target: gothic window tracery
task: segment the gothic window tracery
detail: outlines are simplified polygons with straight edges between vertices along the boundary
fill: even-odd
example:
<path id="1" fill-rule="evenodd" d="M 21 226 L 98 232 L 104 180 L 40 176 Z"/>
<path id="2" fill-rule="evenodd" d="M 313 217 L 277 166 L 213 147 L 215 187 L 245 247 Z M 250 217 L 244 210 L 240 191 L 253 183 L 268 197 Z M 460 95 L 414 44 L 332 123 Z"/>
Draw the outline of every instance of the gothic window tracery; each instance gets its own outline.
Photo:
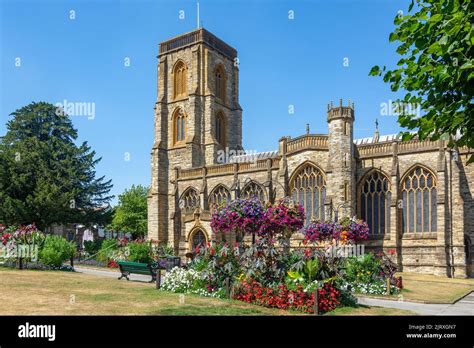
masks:
<path id="1" fill-rule="evenodd" d="M 417 166 L 411 170 L 408 174 L 403 177 L 400 188 L 402 197 L 402 233 L 425 233 L 436 232 L 437 228 L 437 186 L 436 178 L 432 172 L 421 166 Z"/>
<path id="2" fill-rule="evenodd" d="M 227 205 L 230 201 L 231 199 L 231 195 L 229 191 L 226 187 L 222 185 L 219 185 L 213 189 L 210 195 L 209 200 L 209 206 L 211 211 L 215 209 L 218 207 Z"/>
<path id="3" fill-rule="evenodd" d="M 179 202 L 180 208 L 186 213 L 190 213 L 194 212 L 195 209 L 200 206 L 200 198 L 199 194 L 195 189 L 191 187 L 186 190 L 183 194 Z"/>
<path id="4" fill-rule="evenodd" d="M 389 231 L 390 219 L 390 210 L 391 186 L 389 178 L 381 172 L 377 170 L 374 170 L 368 174 L 359 185 L 358 199 L 359 203 L 358 216 L 363 220 L 367 222 L 371 235 L 382 235 Z"/>
<path id="5" fill-rule="evenodd" d="M 298 170 L 293 176 L 290 182 L 290 191 L 293 200 L 304 207 L 306 216 L 306 223 L 308 223 L 312 220 L 324 220 L 325 216 L 324 209 L 324 205 L 326 193 L 326 183 L 324 174 L 315 166 L 308 163 Z"/>
<path id="6" fill-rule="evenodd" d="M 262 187 L 252 180 L 251 182 L 247 183 L 241 191 L 239 196 L 243 199 L 248 199 L 256 197 L 257 198 L 263 203 L 265 200 L 265 194 Z"/>

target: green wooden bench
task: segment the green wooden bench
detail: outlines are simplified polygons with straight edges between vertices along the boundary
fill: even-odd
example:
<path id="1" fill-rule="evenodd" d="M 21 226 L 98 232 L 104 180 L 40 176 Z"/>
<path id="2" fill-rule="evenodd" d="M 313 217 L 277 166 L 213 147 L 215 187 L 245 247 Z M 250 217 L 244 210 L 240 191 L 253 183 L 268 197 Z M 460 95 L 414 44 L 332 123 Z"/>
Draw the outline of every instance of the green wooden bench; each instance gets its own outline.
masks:
<path id="1" fill-rule="evenodd" d="M 125 277 L 129 281 L 129 275 L 133 273 L 134 274 L 150 275 L 152 278 L 150 282 L 156 281 L 156 274 L 157 276 L 156 268 L 156 264 L 147 264 L 143 263 L 133 262 L 118 261 L 119 268 L 122 275 L 118 279 L 120 280 Z"/>

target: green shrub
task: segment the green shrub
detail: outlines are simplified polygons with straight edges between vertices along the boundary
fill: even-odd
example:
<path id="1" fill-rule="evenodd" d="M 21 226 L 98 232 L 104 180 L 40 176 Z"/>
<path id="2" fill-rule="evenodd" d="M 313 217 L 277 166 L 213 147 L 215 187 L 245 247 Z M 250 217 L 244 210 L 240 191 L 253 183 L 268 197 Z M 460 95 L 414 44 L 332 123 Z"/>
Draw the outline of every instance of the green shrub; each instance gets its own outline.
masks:
<path id="1" fill-rule="evenodd" d="M 101 262 L 107 262 L 118 248 L 118 244 L 117 239 L 107 239 L 103 241 L 96 259 Z"/>
<path id="2" fill-rule="evenodd" d="M 346 262 L 345 274 L 345 278 L 350 282 L 369 283 L 375 279 L 380 278 L 381 271 L 382 271 L 380 259 L 371 253 L 367 253 L 361 256 L 348 258 Z"/>
<path id="3" fill-rule="evenodd" d="M 92 241 L 85 241 L 84 244 L 84 249 L 89 255 L 93 255 L 97 253 L 101 248 L 103 241 L 104 240 L 96 240 Z"/>
<path id="4" fill-rule="evenodd" d="M 129 254 L 128 259 L 133 262 L 148 263 L 152 261 L 151 254 L 151 248 L 150 243 L 146 242 L 130 242 L 128 245 L 129 250 Z"/>
<path id="5" fill-rule="evenodd" d="M 45 240 L 43 247 L 40 252 L 39 255 L 40 262 L 48 266 L 61 266 L 63 262 L 69 259 L 75 255 L 76 248 L 73 242 L 69 242 L 65 239 L 59 236 L 52 235 L 48 235 Z"/>

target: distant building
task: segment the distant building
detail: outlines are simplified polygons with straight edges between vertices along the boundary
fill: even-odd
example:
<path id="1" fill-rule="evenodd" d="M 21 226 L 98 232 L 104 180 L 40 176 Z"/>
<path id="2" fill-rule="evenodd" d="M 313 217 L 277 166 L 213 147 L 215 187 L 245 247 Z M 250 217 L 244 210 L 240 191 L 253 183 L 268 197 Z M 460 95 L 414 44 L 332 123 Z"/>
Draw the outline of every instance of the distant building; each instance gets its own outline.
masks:
<path id="1" fill-rule="evenodd" d="M 474 165 L 466 165 L 469 148 L 450 150 L 445 141 L 400 141 L 394 136 L 380 136 L 377 131 L 372 139 L 352 139 L 356 108 L 350 103 L 329 104 L 327 111 L 328 134 L 305 134 L 295 138 L 281 137 L 276 151 L 235 157 L 222 162 L 222 153 L 242 151 L 242 109 L 239 103 L 239 69 L 236 63 L 237 51 L 205 29 L 199 29 L 161 43 L 158 59 L 158 97 L 155 105 L 154 142 L 151 154 L 152 180 L 148 200 L 148 238 L 170 243 L 181 256 L 200 243 L 219 239 L 210 228 L 211 209 L 216 204 L 240 197 L 256 196 L 266 203 L 287 195 L 304 205 L 308 219 L 334 219 L 336 214 L 340 217 L 356 215 L 368 222 L 371 232 L 370 240 L 366 242 L 367 249 L 397 249 L 397 261 L 401 270 L 449 276 L 462 277 L 472 273 L 474 254 L 472 243 L 474 239 Z M 297 233 L 291 242 L 295 248 L 300 244 L 303 235 Z M 262 132 L 272 132 L 269 124 Z"/>

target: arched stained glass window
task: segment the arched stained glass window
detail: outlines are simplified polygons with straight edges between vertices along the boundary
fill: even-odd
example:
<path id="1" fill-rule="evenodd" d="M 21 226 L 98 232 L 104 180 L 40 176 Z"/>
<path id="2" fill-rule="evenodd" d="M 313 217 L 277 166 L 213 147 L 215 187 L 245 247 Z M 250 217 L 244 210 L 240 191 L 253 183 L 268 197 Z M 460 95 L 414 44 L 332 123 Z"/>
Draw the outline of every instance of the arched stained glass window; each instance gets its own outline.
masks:
<path id="1" fill-rule="evenodd" d="M 247 183 L 241 191 L 239 197 L 243 199 L 249 199 L 255 197 L 259 199 L 262 203 L 265 201 L 265 194 L 262 187 L 252 180 L 251 182 Z"/>
<path id="2" fill-rule="evenodd" d="M 213 189 L 209 197 L 209 206 L 211 210 L 213 210 L 217 207 L 226 205 L 230 202 L 231 198 L 230 192 L 229 191 L 226 187 L 222 185 L 219 185 Z"/>
<path id="3" fill-rule="evenodd" d="M 407 175 L 404 176 L 401 182 L 402 208 L 401 224 L 403 233 L 428 233 L 437 231 L 437 197 L 436 178 L 433 173 L 424 167 L 418 166 L 410 171 Z"/>
<path id="4" fill-rule="evenodd" d="M 361 219 L 367 222 L 371 235 L 382 235 L 390 231 L 390 212 L 391 186 L 389 178 L 380 171 L 374 170 L 363 179 L 359 186 L 359 203 L 358 214 Z"/>
<path id="5" fill-rule="evenodd" d="M 306 223 L 308 223 L 312 220 L 324 220 L 324 205 L 326 193 L 326 183 L 324 175 L 317 167 L 311 164 L 306 164 L 294 174 L 290 182 L 290 190 L 292 198 L 296 203 L 298 203 L 304 207 L 306 216 Z"/>
<path id="6" fill-rule="evenodd" d="M 188 188 L 183 194 L 179 202 L 180 208 L 186 213 L 192 213 L 199 205 L 200 207 L 200 198 L 198 192 L 193 188 Z"/>

